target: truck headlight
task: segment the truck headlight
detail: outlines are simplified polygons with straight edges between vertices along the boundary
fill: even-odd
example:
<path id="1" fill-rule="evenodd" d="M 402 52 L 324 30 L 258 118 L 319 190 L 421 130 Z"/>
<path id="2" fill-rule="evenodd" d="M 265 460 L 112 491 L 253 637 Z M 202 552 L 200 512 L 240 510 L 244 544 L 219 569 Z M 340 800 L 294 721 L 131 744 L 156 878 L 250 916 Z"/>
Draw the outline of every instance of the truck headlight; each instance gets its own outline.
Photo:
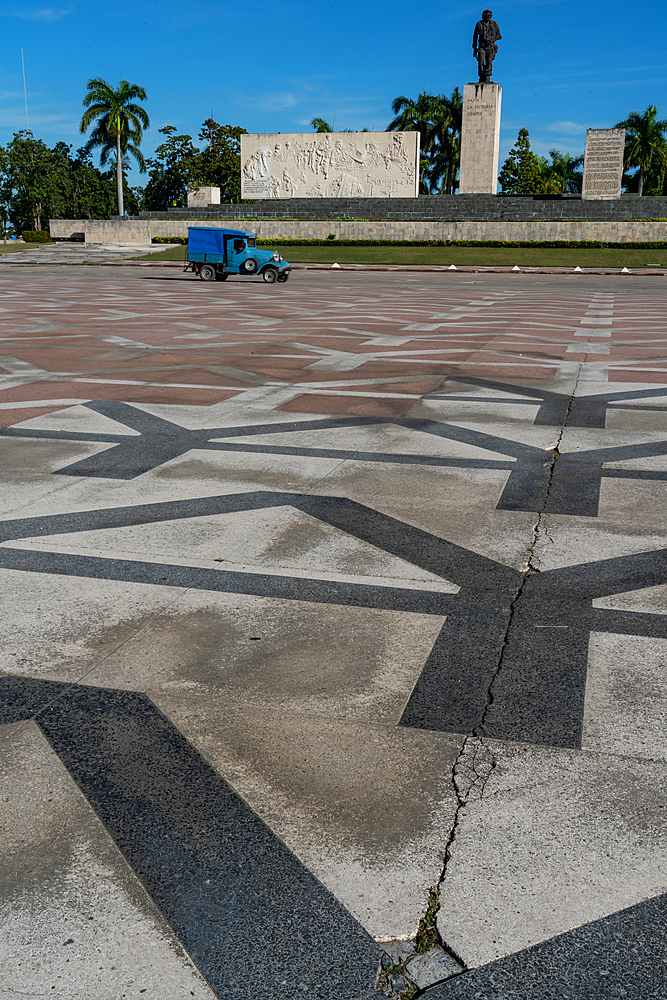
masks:
<path id="1" fill-rule="evenodd" d="M 278 253 L 274 251 L 272 259 L 277 262 L 278 262 L 282 259 Z"/>

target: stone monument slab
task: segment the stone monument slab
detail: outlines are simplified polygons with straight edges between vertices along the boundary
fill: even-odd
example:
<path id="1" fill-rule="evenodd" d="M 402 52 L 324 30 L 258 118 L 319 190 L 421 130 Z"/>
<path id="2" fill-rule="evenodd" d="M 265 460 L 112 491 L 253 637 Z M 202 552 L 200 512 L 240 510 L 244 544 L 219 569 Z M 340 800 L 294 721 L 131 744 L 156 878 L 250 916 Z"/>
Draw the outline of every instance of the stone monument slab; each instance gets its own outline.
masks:
<path id="1" fill-rule="evenodd" d="M 419 132 L 345 133 L 241 134 L 241 177 L 243 198 L 263 200 L 268 199 L 341 197 L 345 198 L 364 197 L 387 198 L 414 197 L 418 196 L 420 137 Z"/>
<path id="2" fill-rule="evenodd" d="M 617 200 L 621 194 L 626 133 L 624 129 L 587 129 L 586 140 L 582 198 L 588 200 Z"/>
<path id="3" fill-rule="evenodd" d="M 498 83 L 491 83 L 471 83 L 464 86 L 461 140 L 460 177 L 459 194 L 497 194 L 502 90 Z"/>
<path id="4" fill-rule="evenodd" d="M 220 187 L 205 186 L 197 189 L 189 189 L 187 195 L 187 207 L 206 207 L 211 204 L 220 205 Z"/>

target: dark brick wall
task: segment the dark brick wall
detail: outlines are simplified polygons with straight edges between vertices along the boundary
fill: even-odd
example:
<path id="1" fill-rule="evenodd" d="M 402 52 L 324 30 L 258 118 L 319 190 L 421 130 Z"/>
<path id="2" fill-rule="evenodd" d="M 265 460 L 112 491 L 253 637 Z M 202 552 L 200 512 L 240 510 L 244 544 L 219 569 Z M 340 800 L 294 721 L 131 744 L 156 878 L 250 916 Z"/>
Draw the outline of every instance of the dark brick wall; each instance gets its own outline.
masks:
<path id="1" fill-rule="evenodd" d="M 580 220 L 591 221 L 624 221 L 667 218 L 667 197 L 652 197 L 624 196 L 614 201 L 584 201 L 577 195 L 553 196 L 433 195 L 410 199 L 337 198 L 297 199 L 213 206 L 206 209 L 174 209 L 164 212 L 145 212 L 140 214 L 139 219 L 195 219 L 202 220 L 249 219 L 292 219 L 301 221 L 335 219 L 358 219 L 376 221 L 556 221 Z"/>

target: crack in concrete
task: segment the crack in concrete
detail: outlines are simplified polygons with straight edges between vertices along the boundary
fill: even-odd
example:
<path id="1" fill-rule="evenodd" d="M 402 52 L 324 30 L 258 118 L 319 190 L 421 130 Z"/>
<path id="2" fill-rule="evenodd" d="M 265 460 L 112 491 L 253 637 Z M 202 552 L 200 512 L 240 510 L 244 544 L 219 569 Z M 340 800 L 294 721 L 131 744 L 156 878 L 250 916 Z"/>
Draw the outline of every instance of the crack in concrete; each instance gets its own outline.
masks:
<path id="1" fill-rule="evenodd" d="M 545 521 L 545 511 L 550 495 L 556 464 L 560 455 L 560 447 L 578 387 L 583 367 L 580 362 L 563 421 L 556 439 L 548 449 L 552 456 L 547 463 L 549 474 L 541 508 L 533 525 L 532 536 L 527 558 L 522 570 L 522 580 L 512 599 L 497 663 L 486 692 L 486 702 L 477 724 L 469 735 L 464 738 L 459 754 L 452 768 L 452 783 L 456 797 L 456 806 L 453 821 L 446 841 L 443 865 L 437 885 L 432 891 L 440 904 L 440 890 L 444 883 L 452 855 L 452 850 L 464 811 L 470 802 L 485 799 L 484 790 L 498 761 L 486 741 L 482 732 L 484 721 L 493 702 L 493 689 L 495 681 L 502 669 L 505 652 L 516 613 L 516 607 L 522 596 L 527 579 L 531 574 L 541 572 L 535 562 L 537 545 L 543 535 L 548 533 Z M 462 973 L 469 970 L 463 958 L 444 940 L 436 926 L 437 937 L 443 950 L 461 966 Z M 482 766 L 478 768 L 478 758 L 483 757 L 479 762 Z"/>
<path id="2" fill-rule="evenodd" d="M 532 537 L 525 563 L 521 570 L 522 580 L 512 598 L 496 665 L 487 687 L 485 704 L 477 724 L 464 739 L 451 771 L 452 786 L 455 794 L 455 811 L 445 844 L 442 869 L 437 883 L 428 893 L 429 901 L 425 916 L 435 907 L 436 914 L 440 907 L 440 894 L 452 856 L 453 847 L 465 810 L 469 803 L 490 798 L 499 791 L 484 796 L 485 788 L 498 762 L 491 748 L 484 740 L 483 725 L 493 701 L 493 689 L 495 681 L 502 670 L 505 652 L 516 614 L 517 603 L 521 600 L 526 582 L 531 574 L 540 572 L 537 561 L 536 549 L 540 540 L 549 535 L 545 512 L 551 490 L 556 465 L 561 453 L 560 447 L 577 391 L 584 364 L 579 363 L 572 392 L 556 439 L 547 450 L 551 455 L 546 464 L 549 473 L 541 508 L 532 529 Z M 461 972 L 448 978 L 453 978 L 469 970 L 462 956 L 443 938 L 435 922 L 429 930 L 445 953 L 460 966 Z M 378 981 L 378 986 L 386 995 L 410 998 L 423 994 L 410 982 L 410 988 L 397 994 L 392 991 L 389 976 L 386 972 Z M 414 953 L 401 962 L 401 978 L 409 977 L 409 961 L 416 955 L 417 941 Z"/>

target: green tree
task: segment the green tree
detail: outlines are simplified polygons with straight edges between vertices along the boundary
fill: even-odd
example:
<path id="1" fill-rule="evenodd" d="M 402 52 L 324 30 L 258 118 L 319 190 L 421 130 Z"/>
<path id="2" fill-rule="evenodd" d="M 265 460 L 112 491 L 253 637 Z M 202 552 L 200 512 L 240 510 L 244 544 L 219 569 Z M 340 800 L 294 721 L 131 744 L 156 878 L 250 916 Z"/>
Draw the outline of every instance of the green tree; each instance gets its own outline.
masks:
<path id="1" fill-rule="evenodd" d="M 92 165 L 90 153 L 83 148 L 72 155 L 70 146 L 60 141 L 51 150 L 30 132 L 24 131 L 15 134 L 11 143 L 4 149 L 0 148 L 0 214 L 4 213 L 5 225 L 9 222 L 16 232 L 46 228 L 50 218 L 106 218 L 114 212 L 116 201 L 115 169 L 104 173 Z M 136 200 L 132 192 L 126 189 L 126 201 L 132 207 L 136 207 Z"/>
<path id="2" fill-rule="evenodd" d="M 35 139 L 31 130 L 22 130 L 15 134 L 4 152 L 4 167 L 2 181 L 2 200 L 6 207 L 9 220 L 15 231 L 19 233 L 27 229 L 40 230 L 44 228 L 49 218 L 62 213 L 66 204 L 69 165 L 67 157 L 59 146 L 51 151 L 42 140 Z"/>
<path id="3" fill-rule="evenodd" d="M 219 186 L 221 201 L 234 203 L 241 201 L 241 179 L 240 136 L 248 131 L 239 126 L 220 125 L 211 118 L 204 122 L 198 137 L 205 145 L 201 153 L 200 184 Z"/>
<path id="4" fill-rule="evenodd" d="M 544 192 L 544 184 L 541 174 L 541 166 L 539 158 L 530 150 L 529 132 L 525 129 L 520 129 L 517 140 L 502 168 L 499 177 L 503 193 L 516 195 L 540 193 Z"/>
<path id="5" fill-rule="evenodd" d="M 391 103 L 394 116 L 386 131 L 420 131 L 420 193 L 452 193 L 457 185 L 456 176 L 460 159 L 460 137 L 462 114 L 462 100 L 457 87 L 450 97 L 422 92 L 416 100 L 403 96 L 398 97 Z"/>
<path id="6" fill-rule="evenodd" d="M 221 201 L 233 203 L 241 198 L 240 165 L 240 136 L 247 131 L 239 126 L 220 125 L 212 119 L 206 119 L 198 136 L 205 148 L 200 148 L 195 145 L 191 136 L 186 134 L 178 135 L 175 126 L 166 126 L 158 131 L 167 137 L 156 149 L 154 157 L 148 160 L 149 180 L 141 195 L 142 206 L 148 210 L 162 210 L 169 207 L 187 205 L 187 190 L 205 185 L 220 187 Z"/>
<path id="7" fill-rule="evenodd" d="M 416 100 L 402 95 L 394 99 L 391 106 L 395 116 L 387 127 L 386 131 L 420 131 L 420 167 L 419 192 L 423 194 L 429 193 L 432 164 L 430 155 L 434 122 L 437 114 L 436 97 L 423 91 Z"/>
<path id="8" fill-rule="evenodd" d="M 458 186 L 457 176 L 460 163 L 460 142 L 462 123 L 463 105 L 462 96 L 457 86 L 449 97 L 441 95 L 434 99 L 433 120 L 427 139 L 430 165 L 429 176 L 430 193 L 440 192 L 451 195 Z"/>
<path id="9" fill-rule="evenodd" d="M 323 118 L 316 117 L 311 120 L 310 125 L 319 133 L 332 133 L 334 130 L 332 126 Z M 342 129 L 338 131 L 344 133 L 366 132 L 370 131 L 366 126 L 360 130 L 358 129 Z"/>
<path id="10" fill-rule="evenodd" d="M 116 198 L 114 173 L 100 171 L 91 163 L 91 154 L 81 147 L 72 158 L 71 147 L 60 142 L 53 151 L 60 150 L 67 160 L 67 172 L 65 198 L 62 217 L 73 218 L 107 218 L 114 213 Z M 58 218 L 60 213 L 52 209 L 49 218 Z"/>
<path id="11" fill-rule="evenodd" d="M 157 130 L 167 138 L 156 148 L 154 157 L 148 160 L 149 179 L 143 193 L 144 206 L 148 210 L 160 210 L 170 206 L 186 206 L 188 189 L 200 185 L 202 171 L 201 152 L 193 143 L 191 135 L 178 135 L 175 127 L 170 125 Z"/>
<path id="12" fill-rule="evenodd" d="M 637 180 L 638 194 L 643 196 L 646 179 L 650 181 L 648 194 L 660 194 L 663 189 L 667 164 L 667 144 L 664 134 L 667 130 L 667 120 L 658 120 L 657 115 L 657 106 L 653 105 L 648 107 L 642 115 L 634 111 L 630 113 L 624 121 L 618 123 L 615 127 L 626 129 L 625 157 L 624 158 L 625 168 L 638 168 Z"/>
<path id="13" fill-rule="evenodd" d="M 583 185 L 583 173 L 580 169 L 584 160 L 583 156 L 573 158 L 569 153 L 563 153 L 553 148 L 550 152 L 551 161 L 545 157 L 538 157 L 543 192 L 552 194 L 563 193 L 580 193 Z"/>
<path id="14" fill-rule="evenodd" d="M 5 171 L 7 160 L 7 153 L 4 147 L 0 146 L 0 224 L 3 242 L 6 243 L 9 224 L 9 205 L 8 194 L 5 188 L 4 181 Z"/>
<path id="15" fill-rule="evenodd" d="M 134 157 L 141 171 L 145 171 L 145 162 L 139 146 L 143 137 L 143 131 L 151 125 L 147 113 L 136 101 L 146 99 L 146 92 L 142 87 L 121 80 L 117 90 L 101 78 L 95 78 L 88 81 L 88 92 L 83 100 L 85 110 L 80 123 L 80 131 L 83 135 L 94 122 L 93 130 L 84 148 L 88 151 L 101 147 L 100 164 L 105 167 L 111 154 L 115 152 L 118 214 L 122 216 L 124 211 L 123 157 L 129 154 Z"/>

